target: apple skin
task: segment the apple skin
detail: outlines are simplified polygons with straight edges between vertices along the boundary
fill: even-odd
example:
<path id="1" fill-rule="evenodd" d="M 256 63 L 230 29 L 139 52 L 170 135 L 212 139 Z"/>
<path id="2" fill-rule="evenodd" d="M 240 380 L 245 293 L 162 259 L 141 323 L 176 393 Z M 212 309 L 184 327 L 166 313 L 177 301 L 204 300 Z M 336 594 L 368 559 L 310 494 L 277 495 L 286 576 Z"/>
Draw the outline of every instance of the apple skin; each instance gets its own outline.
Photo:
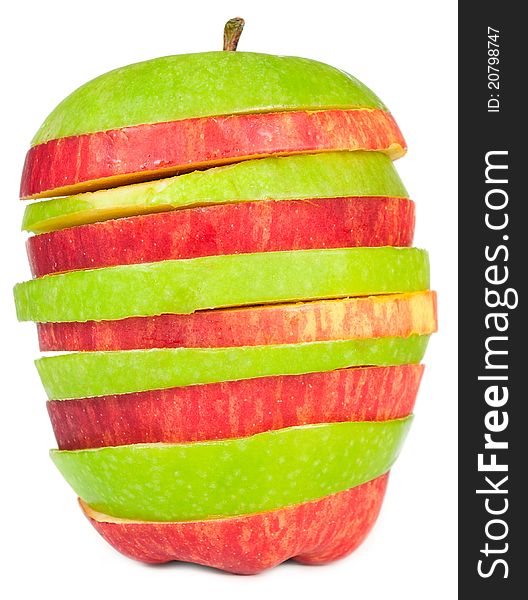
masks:
<path id="1" fill-rule="evenodd" d="M 81 399 L 48 401 L 47 407 L 59 449 L 71 450 L 143 443 L 179 443 L 243 437 L 266 431 L 301 425 L 329 422 L 358 421 L 381 421 L 402 418 L 412 413 L 424 367 L 418 363 L 399 366 L 355 368 L 299 375 L 264 377 L 260 378 Z"/>
<path id="2" fill-rule="evenodd" d="M 395 420 L 371 422 L 345 422 L 313 424 L 263 432 L 249 437 L 178 444 L 139 444 L 70 451 L 51 450 L 50 455 L 55 465 L 75 492 L 93 509 L 120 518 L 151 521 L 185 521 L 254 514 L 317 499 L 362 484 L 387 472 L 397 459 L 412 423 L 413 416 Z"/>
<path id="3" fill-rule="evenodd" d="M 293 154 L 342 150 L 370 150 L 386 152 L 393 160 L 405 154 L 406 143 L 391 114 L 378 109 L 353 109 L 344 110 L 275 112 L 269 113 L 220 116 L 148 124 L 51 140 L 33 147 L 28 151 L 22 175 L 20 194 L 22 199 L 61 196 L 165 177 L 183 172 L 272 155 L 281 156 Z"/>
<path id="4" fill-rule="evenodd" d="M 316 500 L 254 515 L 186 522 L 146 522 L 121 520 L 93 511 L 80 500 L 80 505 L 89 521 L 105 540 L 117 550 L 130 558 L 153 564 L 174 561 L 191 562 L 242 575 L 256 574 L 292 558 L 297 562 L 308 565 L 321 565 L 345 557 L 358 547 L 368 535 L 378 516 L 387 486 L 388 473 L 359 486 Z"/>
<path id="5" fill-rule="evenodd" d="M 61 102 L 46 119 L 32 141 L 34 145 L 58 138 L 143 124 L 171 121 L 200 117 L 247 113 L 258 113 L 291 110 L 315 110 L 327 108 L 375 108 L 386 110 L 382 102 L 362 83 L 347 73 L 323 63 L 305 58 L 269 55 L 260 53 L 219 51 L 161 57 L 122 67 L 104 74 L 84 84 Z"/>
<path id="6" fill-rule="evenodd" d="M 134 317 L 113 321 L 37 323 L 41 351 L 99 351 L 178 347 L 229 347 L 300 343 L 341 339 L 359 339 L 392 336 L 406 337 L 413 334 L 430 334 L 437 330 L 435 291 L 421 292 L 291 304 L 267 305 L 247 308 L 201 311 L 185 315 L 162 315 L 151 317 Z"/>
<path id="7" fill-rule="evenodd" d="M 411 335 L 407 337 L 390 337 L 312 342 L 295 344 L 250 346 L 221 348 L 170 348 L 101 352 L 75 352 L 41 357 L 34 362 L 49 400 L 63 400 L 128 393 L 280 375 L 298 375 L 361 366 L 394 366 L 421 362 L 429 340 L 430 335 Z"/>
<path id="8" fill-rule="evenodd" d="M 30 237 L 26 243 L 32 274 L 37 277 L 49 274 L 73 270 L 216 255 L 276 251 L 363 246 L 410 246 L 413 238 L 415 217 L 414 201 L 403 198 L 375 197 L 344 197 L 340 198 L 248 202 L 183 209 L 169 212 L 125 218 L 84 225 Z"/>
<path id="9" fill-rule="evenodd" d="M 122 319 L 167 314 L 188 314 L 198 310 L 349 297 L 414 292 L 429 289 L 429 261 L 427 251 L 415 248 L 378 247 L 302 250 L 213 256 L 74 271 L 50 275 L 18 284 L 13 288 L 18 319 L 40 322 L 61 322 Z"/>
<path id="10" fill-rule="evenodd" d="M 407 198 L 408 194 L 390 158 L 383 153 L 362 151 L 335 151 L 312 154 L 293 155 L 281 157 L 273 156 L 198 171 L 167 178 L 32 203 L 27 206 L 24 213 L 22 228 L 33 233 L 41 233 L 89 223 L 185 208 L 240 202 L 303 200 L 321 198 L 378 196 Z"/>

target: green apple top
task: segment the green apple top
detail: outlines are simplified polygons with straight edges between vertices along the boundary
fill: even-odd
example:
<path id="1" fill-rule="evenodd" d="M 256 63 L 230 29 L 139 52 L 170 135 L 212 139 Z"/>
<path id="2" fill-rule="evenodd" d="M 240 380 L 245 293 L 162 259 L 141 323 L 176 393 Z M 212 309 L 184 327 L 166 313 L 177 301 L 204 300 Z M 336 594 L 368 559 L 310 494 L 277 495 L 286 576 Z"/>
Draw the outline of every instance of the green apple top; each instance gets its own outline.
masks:
<path id="1" fill-rule="evenodd" d="M 343 71 L 316 61 L 298 57 L 278 56 L 248 52 L 215 51 L 202 53 L 168 56 L 130 65 L 108 72 L 83 85 L 62 101 L 47 118 L 32 141 L 32 146 L 54 139 L 144 124 L 220 115 L 306 109 L 313 110 L 332 108 L 373 108 L 386 109 L 380 100 L 363 84 Z"/>

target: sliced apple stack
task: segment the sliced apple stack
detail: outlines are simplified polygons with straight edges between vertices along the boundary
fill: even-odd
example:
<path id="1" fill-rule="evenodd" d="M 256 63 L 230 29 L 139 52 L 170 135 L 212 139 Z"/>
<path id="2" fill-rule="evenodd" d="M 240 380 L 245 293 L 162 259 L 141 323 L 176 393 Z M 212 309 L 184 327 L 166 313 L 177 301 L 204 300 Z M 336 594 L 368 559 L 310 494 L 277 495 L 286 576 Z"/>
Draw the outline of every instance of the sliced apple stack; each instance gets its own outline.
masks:
<path id="1" fill-rule="evenodd" d="M 64 100 L 45 121 L 27 155 L 21 186 L 22 199 L 42 199 L 27 206 L 22 228 L 33 234 L 27 244 L 33 279 L 15 287 L 18 318 L 37 322 L 41 350 L 62 352 L 37 360 L 58 445 L 51 458 L 79 496 L 81 508 L 100 534 L 124 554 L 146 562 L 189 561 L 243 574 L 255 573 L 291 558 L 306 564 L 323 564 L 348 554 L 362 542 L 379 514 L 390 470 L 408 430 L 423 368 L 420 364 L 430 334 L 436 330 L 436 296 L 430 290 L 427 252 L 412 247 L 414 207 L 391 162 L 405 152 L 405 142 L 393 118 L 377 97 L 356 79 L 330 66 L 306 59 L 234 52 L 244 21 L 235 18 L 226 25 L 224 51 L 166 57 L 118 69 L 87 83 Z"/>

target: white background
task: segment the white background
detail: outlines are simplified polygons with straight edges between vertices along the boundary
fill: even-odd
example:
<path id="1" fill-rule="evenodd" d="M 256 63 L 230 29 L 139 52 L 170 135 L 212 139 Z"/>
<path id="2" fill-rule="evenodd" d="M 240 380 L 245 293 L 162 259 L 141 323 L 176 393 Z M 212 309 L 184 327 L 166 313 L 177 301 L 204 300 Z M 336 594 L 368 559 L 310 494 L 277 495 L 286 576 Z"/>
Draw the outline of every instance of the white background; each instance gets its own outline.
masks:
<path id="1" fill-rule="evenodd" d="M 10 600 L 35 597 L 59 600 L 177 598 L 348 598 L 430 600 L 456 598 L 456 264 L 456 118 L 456 3 L 452 0 L 434 4 L 417 0 L 362 2 L 327 0 L 315 2 L 204 0 L 193 2 L 130 0 L 123 2 L 93 0 L 83 3 L 68 1 L 3 3 L 2 13 L 1 170 L 2 179 L 1 248 L 1 367 L 2 371 L 0 537 L 2 574 L 0 596 Z M 80 513 L 74 495 L 49 460 L 46 450 L 55 443 L 45 408 L 45 397 L 31 360 L 38 355 L 34 325 L 16 323 L 11 291 L 12 284 L 29 277 L 20 225 L 23 208 L 17 197 L 21 168 L 30 139 L 50 110 L 76 87 L 103 72 L 122 65 L 162 55 L 220 49 L 224 21 L 240 14 L 247 24 L 238 49 L 311 57 L 332 64 L 358 76 L 389 105 L 408 141 L 409 153 L 396 165 L 417 207 L 416 245 L 430 250 L 433 286 L 439 293 L 440 332 L 431 341 L 426 358 L 427 368 L 417 404 L 415 423 L 391 478 L 385 505 L 374 531 L 360 549 L 346 559 L 325 567 L 302 567 L 291 562 L 256 577 L 233 577 L 210 569 L 179 564 L 153 568 L 126 559 L 105 544 Z"/>

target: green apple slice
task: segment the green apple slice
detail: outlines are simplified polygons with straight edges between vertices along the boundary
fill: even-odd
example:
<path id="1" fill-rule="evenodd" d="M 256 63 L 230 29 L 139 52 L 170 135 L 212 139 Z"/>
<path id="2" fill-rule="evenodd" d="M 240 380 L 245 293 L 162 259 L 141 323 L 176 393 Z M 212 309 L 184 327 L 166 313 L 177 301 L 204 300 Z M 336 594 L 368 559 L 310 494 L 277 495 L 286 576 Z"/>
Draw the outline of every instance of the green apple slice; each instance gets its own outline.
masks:
<path id="1" fill-rule="evenodd" d="M 224 52 L 220 51 L 162 57 L 122 67 L 102 75 L 80 87 L 60 103 L 47 118 L 33 139 L 32 146 L 57 138 L 142 124 L 209 116 L 280 110 L 335 108 L 386 108 L 370 90 L 355 78 L 331 66 L 310 59 L 243 52 Z"/>
<path id="2" fill-rule="evenodd" d="M 18 319 L 42 322 L 63 322 L 97 320 L 114 320 L 134 316 L 149 316 L 161 314 L 189 313 L 203 309 L 306 300 L 412 292 L 426 290 L 429 286 L 429 268 L 427 252 L 416 248 L 371 247 L 363 248 L 288 251 L 214 256 L 111 267 L 49 275 L 19 284 L 14 289 Z"/>
<path id="3" fill-rule="evenodd" d="M 270 510 L 315 499 L 359 485 L 388 471 L 396 459 L 412 421 L 412 416 L 404 419 L 379 422 L 349 422 L 301 426 L 271 431 L 244 438 L 182 444 L 142 444 L 73 451 L 51 451 L 52 459 L 74 491 L 93 509 L 116 517 L 152 521 L 181 521 L 247 514 Z"/>
<path id="4" fill-rule="evenodd" d="M 246 161 L 237 164 L 198 171 L 174 177 L 33 203 L 26 208 L 22 228 L 33 233 L 45 232 L 86 223 L 188 207 L 243 201 L 300 199 L 357 196 L 377 196 L 408 197 L 407 193 L 390 159 L 382 153 L 357 151 L 353 152 L 331 152 L 316 154 L 266 158 Z"/>
<path id="5" fill-rule="evenodd" d="M 289 375 L 327 371 L 355 366 L 369 365 L 386 366 L 420 362 L 425 352 L 429 335 L 413 335 L 406 338 L 392 337 L 330 341 L 295 344 L 232 347 L 226 348 L 179 348 L 102 352 L 80 352 L 40 358 L 35 362 L 49 400 L 58 400 L 118 394 L 191 385 L 278 375 Z"/>

